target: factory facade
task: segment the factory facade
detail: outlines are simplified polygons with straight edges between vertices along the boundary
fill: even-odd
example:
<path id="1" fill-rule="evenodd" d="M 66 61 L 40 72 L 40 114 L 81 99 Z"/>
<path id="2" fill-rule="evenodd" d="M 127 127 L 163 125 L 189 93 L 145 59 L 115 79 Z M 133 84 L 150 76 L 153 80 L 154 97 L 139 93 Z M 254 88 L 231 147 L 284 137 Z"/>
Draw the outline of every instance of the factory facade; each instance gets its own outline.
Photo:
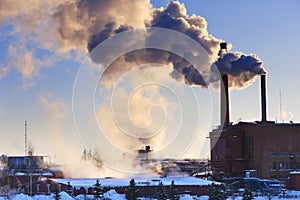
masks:
<path id="1" fill-rule="evenodd" d="M 221 130 L 215 130 L 210 133 L 211 142 L 215 144 L 211 152 L 211 164 L 215 172 L 224 172 L 225 174 L 235 176 L 244 174 L 245 170 L 256 170 L 256 175 L 261 178 L 266 178 L 283 180 L 287 181 L 289 178 L 289 174 L 291 171 L 300 170 L 300 124 L 287 124 L 265 123 L 249 123 L 241 122 L 235 125 L 230 125 L 225 127 Z"/>

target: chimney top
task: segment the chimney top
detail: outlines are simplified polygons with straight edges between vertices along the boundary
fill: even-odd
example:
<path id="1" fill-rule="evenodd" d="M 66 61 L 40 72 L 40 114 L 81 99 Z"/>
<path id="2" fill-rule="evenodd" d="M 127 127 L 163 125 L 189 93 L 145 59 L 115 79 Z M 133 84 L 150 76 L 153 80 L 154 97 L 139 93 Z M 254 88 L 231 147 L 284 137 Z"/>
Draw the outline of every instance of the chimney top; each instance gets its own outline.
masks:
<path id="1" fill-rule="evenodd" d="M 227 43 L 226 42 L 222 42 L 221 44 L 220 42 L 220 49 L 223 50 L 221 49 L 227 50 Z"/>

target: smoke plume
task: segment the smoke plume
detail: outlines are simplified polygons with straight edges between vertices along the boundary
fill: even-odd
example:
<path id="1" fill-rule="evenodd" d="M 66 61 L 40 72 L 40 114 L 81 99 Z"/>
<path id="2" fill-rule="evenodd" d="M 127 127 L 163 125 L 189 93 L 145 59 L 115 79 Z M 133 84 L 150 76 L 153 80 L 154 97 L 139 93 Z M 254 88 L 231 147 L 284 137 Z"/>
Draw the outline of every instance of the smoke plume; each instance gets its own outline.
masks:
<path id="1" fill-rule="evenodd" d="M 207 51 L 210 60 L 214 61 L 221 73 L 225 73 L 230 75 L 229 86 L 233 88 L 241 88 L 246 87 L 255 80 L 256 75 L 266 73 L 262 67 L 262 63 L 256 54 L 246 55 L 239 52 L 218 54 L 219 50 L 219 45 L 222 40 L 216 38 L 208 33 L 207 28 L 207 22 L 203 17 L 194 15 L 188 17 L 184 4 L 177 2 L 170 2 L 168 6 L 165 8 L 154 9 L 150 19 L 145 22 L 145 27 L 159 27 L 174 30 L 186 34 L 200 44 Z M 110 67 L 111 68 L 105 72 L 106 76 L 112 77 L 114 73 L 122 71 L 121 66 L 125 66 L 124 62 L 132 62 L 138 65 L 146 63 L 158 63 L 173 65 L 174 72 L 170 75 L 177 80 L 181 80 L 184 76 L 184 83 L 191 85 L 197 85 L 207 87 L 209 84 L 217 81 L 216 76 L 210 74 L 210 69 L 205 67 L 197 68 L 181 57 L 173 53 L 155 49 L 142 49 L 128 53 L 118 60 L 117 64 Z M 136 28 L 127 24 L 118 25 L 114 22 L 108 22 L 102 30 L 96 34 L 90 36 L 88 43 L 88 51 L 92 51 L 98 44 L 117 33 Z M 96 59 L 98 58 L 92 56 L 92 59 L 96 62 L 102 62 Z M 203 79 L 205 76 L 213 76 L 208 80 Z M 193 53 L 190 49 L 186 54 Z"/>
<path id="2" fill-rule="evenodd" d="M 222 40 L 215 37 L 208 33 L 207 28 L 207 21 L 201 16 L 194 15 L 189 16 L 183 3 L 177 2 L 170 2 L 166 8 L 153 8 L 149 0 L 122 0 L 117 2 L 112 0 L 104 1 L 79 0 L 67 1 L 62 1 L 52 0 L 51 2 L 37 1 L 33 3 L 2 0 L 0 2 L 0 21 L 4 24 L 12 24 L 12 34 L 21 38 L 23 48 L 27 51 L 24 55 L 30 55 L 32 61 L 25 63 L 26 71 L 20 67 L 17 62 L 11 62 L 3 66 L 1 76 L 5 76 L 11 68 L 15 68 L 22 74 L 24 79 L 28 80 L 30 75 L 35 79 L 44 64 L 44 59 L 37 59 L 38 53 L 29 47 L 28 43 L 32 42 L 40 49 L 49 51 L 49 54 L 57 55 L 61 54 L 65 55 L 71 52 L 91 52 L 99 43 L 116 34 L 131 29 L 142 29 L 146 27 L 159 27 L 174 30 L 185 34 L 201 44 L 208 54 L 210 59 L 215 62 L 222 73 L 226 73 L 230 75 L 230 86 L 237 88 L 248 86 L 258 74 L 266 73 L 265 72 L 257 55 L 244 55 L 238 52 L 228 53 L 221 58 L 218 57 L 219 45 Z M 126 62 L 145 63 L 150 62 L 155 63 L 168 64 L 172 66 L 175 72 L 170 75 L 177 80 L 184 78 L 184 82 L 191 85 L 198 85 L 206 87 L 211 82 L 218 81 L 213 78 L 204 81 L 204 77 L 209 73 L 210 69 L 202 69 L 200 72 L 198 67 L 192 65 L 182 58 L 172 53 L 151 49 L 144 49 L 125 54 L 124 58 L 120 58 L 119 66 Z M 119 70 L 124 71 L 119 67 L 114 66 L 105 73 L 111 78 L 115 72 Z M 54 62 L 60 59 L 53 59 Z M 18 48 L 13 46 L 13 44 L 11 48 Z M 32 62 L 36 60 L 40 62 Z M 27 69 L 31 69 L 30 73 Z"/>
<path id="3" fill-rule="evenodd" d="M 258 56 L 254 54 L 249 55 L 245 55 L 241 52 L 227 53 L 220 51 L 219 53 L 220 57 L 218 59 L 215 63 L 218 68 L 218 69 L 221 74 L 229 74 L 229 87 L 234 88 L 242 88 L 246 87 L 254 81 L 257 75 L 266 74 L 266 72 L 262 66 L 262 62 Z"/>

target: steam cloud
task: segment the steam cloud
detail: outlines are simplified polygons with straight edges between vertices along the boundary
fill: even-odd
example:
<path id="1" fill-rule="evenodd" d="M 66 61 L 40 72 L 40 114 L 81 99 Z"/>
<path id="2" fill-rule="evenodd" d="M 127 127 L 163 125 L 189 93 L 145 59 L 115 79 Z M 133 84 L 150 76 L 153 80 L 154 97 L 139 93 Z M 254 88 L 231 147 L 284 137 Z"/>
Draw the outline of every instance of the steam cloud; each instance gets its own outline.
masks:
<path id="1" fill-rule="evenodd" d="M 27 50 L 27 55 L 31 55 L 31 60 L 36 62 L 26 62 L 23 68 L 19 62 L 12 62 L 2 67 L 0 77 L 5 76 L 11 68 L 15 68 L 22 74 L 24 79 L 29 79 L 29 74 L 36 77 L 46 61 L 36 58 L 38 53 L 28 46 L 28 41 L 36 43 L 38 48 L 46 50 L 56 58 L 54 62 L 62 58 L 59 55 L 65 55 L 71 52 L 90 52 L 100 43 L 115 34 L 131 29 L 142 29 L 146 27 L 159 27 L 166 28 L 178 31 L 187 35 L 202 45 L 209 55 L 211 60 L 214 60 L 221 72 L 231 75 L 229 83 L 230 87 L 241 88 L 249 85 L 255 78 L 259 74 L 265 73 L 260 60 L 257 55 L 245 55 L 239 52 L 227 53 L 221 57 L 218 57 L 219 45 L 222 40 L 216 38 L 208 33 L 207 28 L 207 22 L 203 17 L 195 15 L 189 16 L 183 3 L 177 2 L 170 2 L 166 8 L 153 8 L 149 0 L 122 0 L 117 2 L 112 0 L 104 1 L 77 0 L 71 1 L 61 1 L 53 0 L 50 4 L 43 1 L 36 1 L 32 4 L 24 1 L 15 4 L 15 1 L 0 0 L 0 21 L 6 23 L 13 23 L 13 33 L 28 40 L 23 40 L 22 48 Z M 203 77 L 209 70 L 200 71 L 183 59 L 176 55 L 158 50 L 150 49 L 144 49 L 129 53 L 120 58 L 121 63 L 116 62 L 116 65 L 126 62 L 144 63 L 149 62 L 165 63 L 173 66 L 174 71 L 171 75 L 174 79 L 181 80 L 184 78 L 186 84 L 205 86 L 218 80 L 211 78 L 210 82 L 204 81 Z M 119 66 L 110 66 L 112 68 L 106 71 L 106 75 L 111 78 L 116 71 L 125 71 Z M 20 45 L 20 42 L 11 46 Z M 27 69 L 31 70 L 28 72 L 24 71 Z"/>
<path id="2" fill-rule="evenodd" d="M 225 53 L 221 51 L 219 53 L 220 57 L 219 58 L 215 63 L 217 66 L 221 74 L 229 74 L 229 86 L 235 88 L 241 88 L 246 87 L 255 80 L 256 75 L 266 74 L 266 72 L 262 66 L 262 62 L 257 55 L 253 54 L 249 55 L 250 56 L 244 55 L 245 54 L 239 52 L 229 53 Z"/>

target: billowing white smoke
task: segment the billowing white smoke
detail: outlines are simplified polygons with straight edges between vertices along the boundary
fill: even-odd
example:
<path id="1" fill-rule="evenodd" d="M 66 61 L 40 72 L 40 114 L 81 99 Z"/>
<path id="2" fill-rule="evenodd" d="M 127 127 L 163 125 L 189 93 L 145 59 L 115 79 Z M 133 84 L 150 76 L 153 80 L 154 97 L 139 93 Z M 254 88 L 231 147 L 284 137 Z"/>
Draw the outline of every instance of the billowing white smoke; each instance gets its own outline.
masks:
<path id="1" fill-rule="evenodd" d="M 11 62 L 4 66 L 0 77 L 5 75 L 13 66 L 24 75 L 24 79 L 30 79 L 29 74 L 33 77 L 37 77 L 42 65 L 49 66 L 49 59 L 37 57 L 38 51 L 33 49 L 29 43 L 34 43 L 39 49 L 48 50 L 54 62 L 62 58 L 59 54 L 67 55 L 65 53 L 91 51 L 101 42 L 115 34 L 131 29 L 138 29 L 148 27 L 159 27 L 166 28 L 178 31 L 187 35 L 202 45 L 209 55 L 211 60 L 217 60 L 220 40 L 209 34 L 207 30 L 207 22 L 203 17 L 195 15 L 189 16 L 183 3 L 177 2 L 170 2 L 166 8 L 153 8 L 149 0 L 124 0 L 116 1 L 112 0 L 102 1 L 81 0 L 65 1 L 52 0 L 51 2 L 46 2 L 38 0 L 33 2 L 0 0 L 0 21 L 4 24 L 12 24 L 13 32 L 14 35 L 20 36 L 21 40 L 13 43 L 11 49 L 14 45 L 23 48 L 22 54 L 30 55 L 31 62 L 27 62 L 29 66 L 22 67 L 19 62 Z M 171 53 L 155 50 L 146 49 L 126 54 L 124 61 L 128 62 L 147 63 L 151 62 L 162 63 L 168 63 L 172 65 L 175 71 L 181 73 L 187 84 L 207 86 L 202 77 L 205 71 L 198 71 L 190 64 L 185 60 Z M 229 53 L 216 62 L 221 71 L 225 72 L 231 75 L 229 85 L 237 88 L 246 86 L 252 81 L 256 74 L 260 74 L 264 72 L 261 66 L 261 62 L 255 54 L 249 56 L 236 52 L 234 53 Z M 124 70 L 119 67 L 113 67 L 106 72 L 110 77 L 115 71 Z M 172 73 L 174 78 L 182 79 Z M 15 57 L 14 53 L 8 56 Z M 217 81 L 212 78 L 211 81 Z M 31 70 L 28 72 L 24 69 Z"/>
<path id="2" fill-rule="evenodd" d="M 145 24 L 146 27 L 158 27 L 171 29 L 183 33 L 187 35 L 199 43 L 207 52 L 211 60 L 218 60 L 215 62 L 221 73 L 231 74 L 229 87 L 242 88 L 248 86 L 257 77 L 255 76 L 266 72 L 262 67 L 262 63 L 256 54 L 247 55 L 239 52 L 232 53 L 228 53 L 222 57 L 218 57 L 219 45 L 221 41 L 208 33 L 207 28 L 207 22 L 203 17 L 194 15 L 188 17 L 184 4 L 177 2 L 170 2 L 165 9 L 161 8 L 152 10 L 152 16 Z M 186 83 L 192 85 L 198 85 L 206 87 L 211 82 L 204 81 L 203 76 L 208 73 L 209 69 L 205 68 L 200 71 L 193 66 L 184 59 L 172 53 L 154 49 L 144 49 L 125 54 L 125 62 L 148 63 L 168 63 L 172 65 L 175 71 L 180 73 L 184 78 Z M 114 22 L 108 22 L 105 27 L 98 33 L 91 36 L 88 42 L 88 50 L 91 51 L 100 43 L 109 37 L 120 32 L 135 28 L 135 27 L 124 24 L 119 26 Z M 120 64 L 107 71 L 107 74 L 114 73 L 117 71 L 122 71 L 119 66 Z M 174 72 L 172 77 L 179 80 L 182 76 L 175 76 Z M 218 79 L 211 78 L 210 81 L 214 82 Z M 96 62 L 99 62 L 96 57 L 92 59 Z"/>
<path id="3" fill-rule="evenodd" d="M 221 74 L 229 74 L 229 87 L 234 88 L 243 88 L 248 86 L 255 80 L 257 75 L 266 74 L 266 72 L 262 66 L 262 62 L 258 56 L 254 54 L 248 55 L 244 55 L 244 54 L 240 52 L 228 53 L 224 53 L 220 50 L 219 54 L 222 54 L 215 63 L 219 70 Z"/>

